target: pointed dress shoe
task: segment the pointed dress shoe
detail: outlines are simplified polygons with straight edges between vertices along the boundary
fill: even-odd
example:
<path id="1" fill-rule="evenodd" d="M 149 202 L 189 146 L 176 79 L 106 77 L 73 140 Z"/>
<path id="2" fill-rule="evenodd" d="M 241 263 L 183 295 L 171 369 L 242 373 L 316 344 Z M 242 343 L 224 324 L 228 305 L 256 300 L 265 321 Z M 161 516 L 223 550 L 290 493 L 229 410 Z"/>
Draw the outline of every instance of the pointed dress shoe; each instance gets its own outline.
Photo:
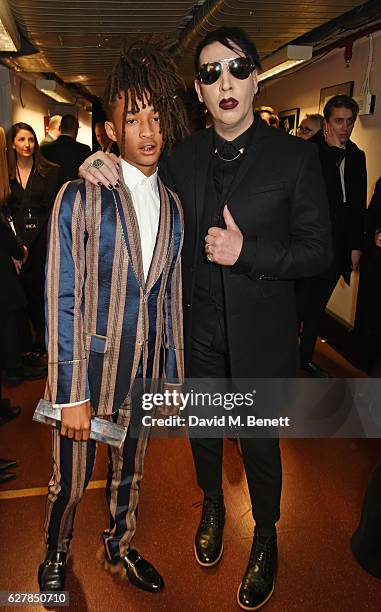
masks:
<path id="1" fill-rule="evenodd" d="M 17 466 L 17 462 L 13 460 L 10 460 L 0 459 L 0 471 L 3 471 L 8 470 Z"/>
<path id="2" fill-rule="evenodd" d="M 0 484 L 2 484 L 9 481 L 14 479 L 16 476 L 14 473 L 5 471 L 1 471 L 0 474 Z"/>
<path id="3" fill-rule="evenodd" d="M 273 593 L 275 582 L 275 576 L 277 564 L 277 541 L 276 534 L 268 536 L 259 535 L 256 530 L 254 534 L 254 538 L 248 565 L 241 584 L 237 593 L 237 602 L 242 609 L 250 611 L 259 609 L 269 600 Z"/>
<path id="4" fill-rule="evenodd" d="M 216 499 L 205 497 L 204 499 L 201 520 L 195 538 L 194 546 L 196 559 L 201 566 L 208 567 L 216 565 L 222 557 L 223 551 L 223 531 L 225 519 L 225 509 L 223 497 L 222 495 Z"/>
<path id="5" fill-rule="evenodd" d="M 160 592 L 164 586 L 164 582 L 161 576 L 154 567 L 154 566 L 143 558 L 136 549 L 130 549 L 126 555 L 112 560 L 106 555 L 103 546 L 97 555 L 99 561 L 103 561 L 106 570 L 113 574 L 127 577 L 131 584 L 145 591 L 152 592 Z"/>
<path id="6" fill-rule="evenodd" d="M 43 563 L 39 566 L 38 579 L 41 592 L 50 592 L 63 591 L 65 586 L 66 566 L 66 558 L 67 556 L 65 552 L 59 552 L 53 549 L 47 551 L 47 553 Z"/>

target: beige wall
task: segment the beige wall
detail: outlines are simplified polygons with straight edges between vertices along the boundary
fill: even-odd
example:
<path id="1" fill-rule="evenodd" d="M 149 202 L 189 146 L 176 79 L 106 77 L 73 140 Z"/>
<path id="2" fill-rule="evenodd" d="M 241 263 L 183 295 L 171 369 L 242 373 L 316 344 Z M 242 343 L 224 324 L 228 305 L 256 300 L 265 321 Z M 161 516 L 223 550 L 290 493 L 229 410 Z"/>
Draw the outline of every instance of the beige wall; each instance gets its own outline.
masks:
<path id="1" fill-rule="evenodd" d="M 29 124 L 35 131 L 39 142 L 44 136 L 44 116 L 49 114 L 49 101 L 47 97 L 36 89 L 32 84 L 18 77 L 15 73 L 11 72 L 10 74 L 12 105 L 12 123 L 23 122 Z"/>
<path id="2" fill-rule="evenodd" d="M 23 122 L 30 124 L 35 131 L 39 142 L 44 136 L 44 116 L 58 114 L 62 115 L 68 113 L 72 113 L 78 116 L 80 127 L 77 140 L 92 147 L 91 114 L 77 106 L 57 104 L 48 97 L 37 90 L 33 84 L 18 77 L 14 72 L 10 72 L 11 99 L 12 101 L 12 123 Z"/>
<path id="3" fill-rule="evenodd" d="M 307 113 L 318 112 L 319 106 L 320 89 L 326 87 L 348 81 L 354 80 L 354 96 L 359 95 L 368 64 L 369 48 L 368 38 L 362 38 L 355 42 L 353 49 L 353 55 L 350 65 L 346 67 L 344 59 L 344 49 L 337 49 L 309 66 L 301 68 L 292 74 L 288 74 L 271 82 L 262 84 L 260 96 L 256 100 L 257 104 L 271 105 L 279 111 L 295 108 L 300 108 L 300 119 Z M 366 152 L 368 176 L 368 201 L 373 192 L 375 183 L 381 174 L 381 31 L 373 34 L 373 63 L 370 75 L 370 92 L 376 95 L 376 105 L 374 115 L 365 115 L 358 118 L 352 134 L 352 140 Z M 352 287 L 344 287 L 340 281 L 329 303 L 329 310 L 349 324 L 353 324 L 354 320 L 358 281 L 357 274 L 352 273 Z"/>

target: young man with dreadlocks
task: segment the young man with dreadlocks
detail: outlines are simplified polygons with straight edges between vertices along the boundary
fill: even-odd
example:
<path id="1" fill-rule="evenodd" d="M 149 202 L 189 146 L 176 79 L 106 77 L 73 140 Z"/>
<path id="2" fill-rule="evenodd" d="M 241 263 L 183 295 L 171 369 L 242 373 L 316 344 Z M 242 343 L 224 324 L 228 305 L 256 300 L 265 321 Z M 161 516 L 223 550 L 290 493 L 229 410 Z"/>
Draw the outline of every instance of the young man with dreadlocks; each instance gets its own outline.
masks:
<path id="1" fill-rule="evenodd" d="M 89 438 L 92 413 L 108 418 L 128 429 L 125 441 L 120 450 L 110 446 L 106 496 L 109 509 L 109 527 L 103 534 L 105 568 L 125 575 L 135 586 L 155 593 L 163 587 L 162 577 L 130 544 L 135 532 L 139 489 L 150 428 L 142 426 L 141 394 L 136 397 L 136 387 L 141 390 L 145 381 L 163 379 L 168 386 L 183 379 L 183 362 L 180 255 L 183 237 L 182 213 L 178 199 L 157 177 L 157 164 L 165 141 L 170 145 L 186 133 L 186 113 L 178 93 L 183 84 L 162 43 L 148 41 L 131 45 L 122 53 L 109 79 L 105 94 L 105 105 L 108 116 L 106 127 L 109 138 L 117 143 L 121 152 L 118 187 L 111 189 L 79 180 L 66 183 L 58 195 L 52 214 L 49 236 L 46 293 L 46 301 L 49 368 L 46 397 L 61 408 L 62 421 L 61 430 L 53 430 L 54 473 L 49 485 L 45 525 L 47 554 L 39 570 L 39 584 L 42 591 L 60 591 L 64 589 L 66 565 L 76 508 L 91 477 L 95 458 L 95 442 Z"/>

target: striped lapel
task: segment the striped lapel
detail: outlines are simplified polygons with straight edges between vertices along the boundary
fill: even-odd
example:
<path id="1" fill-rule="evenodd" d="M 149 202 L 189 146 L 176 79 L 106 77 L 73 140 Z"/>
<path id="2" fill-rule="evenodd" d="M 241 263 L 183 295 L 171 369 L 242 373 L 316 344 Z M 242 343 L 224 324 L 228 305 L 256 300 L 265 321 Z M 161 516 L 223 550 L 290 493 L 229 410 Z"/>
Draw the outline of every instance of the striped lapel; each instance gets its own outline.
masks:
<path id="1" fill-rule="evenodd" d="M 120 168 L 119 173 L 120 189 L 112 192 L 121 223 L 128 253 L 136 278 L 143 289 L 145 285 L 140 236 L 138 223 L 134 208 L 129 191 L 124 182 L 122 170 Z"/>
<path id="2" fill-rule="evenodd" d="M 159 226 L 153 255 L 148 275 L 147 281 L 146 292 L 148 293 L 155 284 L 161 273 L 167 260 L 170 243 L 171 225 L 171 206 L 168 193 L 160 178 L 158 178 L 158 182 L 160 198 L 160 215 Z"/>

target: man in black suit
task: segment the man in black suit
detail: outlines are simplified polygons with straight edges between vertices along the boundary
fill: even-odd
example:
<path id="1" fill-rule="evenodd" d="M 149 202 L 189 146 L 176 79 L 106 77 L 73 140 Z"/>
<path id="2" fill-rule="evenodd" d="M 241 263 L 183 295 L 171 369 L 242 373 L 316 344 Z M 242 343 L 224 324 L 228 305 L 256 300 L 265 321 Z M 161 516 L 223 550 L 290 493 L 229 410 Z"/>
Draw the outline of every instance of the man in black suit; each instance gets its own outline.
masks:
<path id="1" fill-rule="evenodd" d="M 78 178 L 78 169 L 85 159 L 91 154 L 91 150 L 89 146 L 76 141 L 79 125 L 77 118 L 74 115 L 68 114 L 62 117 L 60 126 L 61 134 L 54 142 L 45 145 L 41 147 L 41 151 L 44 157 L 50 161 L 59 165 L 58 189 L 66 182 Z"/>
<path id="2" fill-rule="evenodd" d="M 334 257 L 332 264 L 320 274 L 309 279 L 304 279 L 296 283 L 296 291 L 299 323 L 304 322 L 300 340 L 300 358 L 302 370 L 314 377 L 324 377 L 328 375 L 311 360 L 318 335 L 321 320 L 330 297 L 341 275 L 346 283 L 350 285 L 351 271 L 358 269 L 363 246 L 364 218 L 366 209 L 367 179 L 365 154 L 350 139 L 359 109 L 355 100 L 347 95 L 337 95 L 330 99 L 324 107 L 324 127 L 307 142 L 317 144 L 329 203 Z"/>
<path id="3" fill-rule="evenodd" d="M 184 209 L 185 231 L 183 250 L 183 295 L 186 369 L 188 377 L 212 379 L 286 377 L 296 375 L 298 364 L 298 342 L 294 287 L 294 278 L 316 274 L 330 262 L 330 233 L 327 203 L 316 150 L 302 141 L 270 127 L 253 113 L 253 99 L 258 89 L 257 76 L 259 60 L 256 48 L 243 31 L 237 28 L 222 28 L 208 34 L 200 43 L 196 52 L 196 91 L 212 116 L 214 127 L 197 132 L 175 148 L 168 159 L 161 161 L 160 172 L 165 183 L 179 194 Z M 237 595 L 239 605 L 246 610 L 258 609 L 271 597 L 274 587 L 277 556 L 276 523 L 280 517 L 281 464 L 278 438 L 244 439 L 240 441 L 256 526 L 249 562 Z M 193 439 L 192 446 L 198 482 L 204 494 L 202 515 L 195 539 L 195 559 L 204 567 L 214 566 L 222 558 L 225 511 L 222 488 L 222 439 Z M 92 182 L 114 183 L 117 177 L 110 156 L 95 153 L 81 169 L 81 174 Z M 98 157 L 104 163 L 88 167 Z"/>

